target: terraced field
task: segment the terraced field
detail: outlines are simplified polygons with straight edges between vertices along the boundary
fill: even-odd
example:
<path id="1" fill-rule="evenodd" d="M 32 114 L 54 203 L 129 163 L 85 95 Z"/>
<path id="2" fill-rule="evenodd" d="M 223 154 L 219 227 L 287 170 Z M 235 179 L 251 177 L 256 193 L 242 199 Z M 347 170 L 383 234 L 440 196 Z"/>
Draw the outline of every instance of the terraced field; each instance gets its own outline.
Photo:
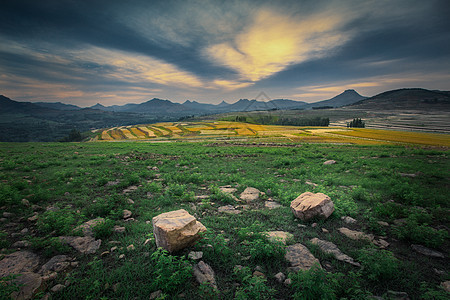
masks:
<path id="1" fill-rule="evenodd" d="M 204 121 L 202 122 L 170 122 L 147 125 L 138 125 L 106 129 L 98 132 L 92 141 L 107 141 L 136 140 L 152 142 L 183 140 L 189 141 L 200 140 L 230 140 L 267 142 L 312 143 L 331 143 L 368 145 L 375 144 L 409 144 L 450 147 L 450 134 L 413 132 L 373 129 L 369 129 L 338 127 L 308 127 L 265 125 L 261 125 L 238 122 L 218 121 Z"/>

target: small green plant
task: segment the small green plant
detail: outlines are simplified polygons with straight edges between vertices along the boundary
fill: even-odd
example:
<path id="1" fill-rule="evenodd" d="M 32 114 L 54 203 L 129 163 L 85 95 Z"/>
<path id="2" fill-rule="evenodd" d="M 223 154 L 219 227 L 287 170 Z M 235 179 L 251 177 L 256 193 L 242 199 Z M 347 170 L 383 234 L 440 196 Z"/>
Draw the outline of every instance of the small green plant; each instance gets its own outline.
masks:
<path id="1" fill-rule="evenodd" d="M 448 237 L 448 231 L 441 229 L 442 230 L 437 230 L 431 227 L 426 224 L 419 225 L 416 219 L 412 218 L 408 218 L 406 224 L 402 226 L 396 227 L 394 233 L 396 236 L 398 238 L 411 241 L 417 243 L 423 244 L 430 247 L 437 248 L 443 245 L 443 244 Z"/>
<path id="2" fill-rule="evenodd" d="M 96 239 L 97 238 L 103 239 L 108 237 L 111 235 L 113 226 L 114 226 L 114 221 L 111 220 L 107 218 L 102 222 L 98 223 L 97 225 L 93 227 L 93 231 Z"/>
<path id="3" fill-rule="evenodd" d="M 71 249 L 68 245 L 62 243 L 58 237 L 49 238 L 45 238 L 34 237 L 30 238 L 31 248 L 37 250 L 43 251 L 43 254 L 47 257 L 51 257 L 55 255 L 64 253 L 68 253 L 72 250 Z"/>
<path id="4" fill-rule="evenodd" d="M 310 270 L 304 271 L 301 270 L 296 273 L 291 273 L 289 277 L 292 281 L 291 288 L 294 292 L 293 299 L 305 300 L 316 299 L 330 300 L 337 299 L 337 292 L 339 288 L 339 279 L 343 276 L 340 273 L 336 274 L 329 273 L 317 266 L 313 266 Z"/>
<path id="5" fill-rule="evenodd" d="M 0 277 L 0 299 L 4 300 L 11 299 L 12 299 L 11 294 L 14 292 L 19 291 L 19 286 L 15 280 L 19 275 L 9 275 L 4 277 Z"/>
<path id="6" fill-rule="evenodd" d="M 394 279 L 398 276 L 399 266 L 399 262 L 392 253 L 386 250 L 377 250 L 373 248 L 364 248 L 359 251 L 358 259 L 361 263 L 362 266 L 361 271 L 362 275 L 369 280 L 374 282 L 377 281 L 388 281 Z"/>
<path id="7" fill-rule="evenodd" d="M 421 285 L 420 289 L 422 293 L 421 298 L 421 299 L 428 300 L 447 300 L 449 296 L 448 292 L 443 289 L 442 287 L 438 287 L 435 289 L 430 287 L 426 282 L 422 282 Z"/>
<path id="8" fill-rule="evenodd" d="M 235 299 L 241 300 L 254 299 L 256 300 L 261 299 L 272 299 L 273 295 L 275 294 L 275 290 L 267 285 L 267 281 L 265 278 L 258 276 L 253 276 L 250 269 L 247 267 L 240 268 L 235 268 L 234 271 L 235 275 L 241 283 L 241 285 L 236 291 L 235 295 Z"/>
<path id="9" fill-rule="evenodd" d="M 59 235 L 63 235 L 69 233 L 77 222 L 75 212 L 71 209 L 66 208 L 62 209 L 52 210 L 47 211 L 41 215 L 37 223 L 37 226 L 39 230 L 45 233 L 49 233 L 54 232 Z"/>
<path id="10" fill-rule="evenodd" d="M 192 276 L 192 267 L 187 260 L 182 257 L 178 258 L 169 254 L 166 250 L 159 248 L 152 254 L 150 258 L 152 262 L 154 268 L 153 273 L 154 277 L 154 281 L 152 283 L 152 287 L 156 290 L 160 289 L 166 292 L 169 292 L 175 290 L 185 282 L 189 278 Z"/>
<path id="11" fill-rule="evenodd" d="M 10 243 L 8 239 L 8 234 L 6 232 L 0 231 L 0 249 L 9 247 Z"/>
<path id="12" fill-rule="evenodd" d="M 234 204 L 235 202 L 232 195 L 222 192 L 217 186 L 213 185 L 212 185 L 209 187 L 210 193 L 211 191 L 210 198 L 213 201 L 218 201 L 227 204 Z"/>

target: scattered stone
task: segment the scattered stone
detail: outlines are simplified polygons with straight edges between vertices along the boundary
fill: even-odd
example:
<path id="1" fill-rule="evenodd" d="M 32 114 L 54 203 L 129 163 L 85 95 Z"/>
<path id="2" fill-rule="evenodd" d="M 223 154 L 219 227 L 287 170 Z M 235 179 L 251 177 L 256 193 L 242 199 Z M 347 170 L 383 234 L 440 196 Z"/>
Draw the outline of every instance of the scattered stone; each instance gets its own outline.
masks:
<path id="1" fill-rule="evenodd" d="M 62 291 L 65 287 L 66 289 L 66 286 L 62 284 L 58 284 L 54 286 L 51 289 L 52 292 L 56 293 Z"/>
<path id="2" fill-rule="evenodd" d="M 281 207 L 282 207 L 282 205 L 274 201 L 265 201 L 265 208 L 271 209 L 275 209 Z"/>
<path id="3" fill-rule="evenodd" d="M 291 265 L 291 267 L 287 269 L 296 272 L 302 270 L 309 270 L 313 265 L 317 264 L 321 268 L 319 260 L 313 256 L 311 252 L 303 245 L 299 243 L 286 247 L 286 251 L 285 258 Z"/>
<path id="4" fill-rule="evenodd" d="M 77 261 L 73 262 L 70 263 L 71 267 L 77 267 L 79 263 L 80 262 L 75 262 Z"/>
<path id="5" fill-rule="evenodd" d="M 207 199 L 211 196 L 207 195 L 199 195 L 197 196 L 194 197 L 198 200 L 202 200 Z"/>
<path id="6" fill-rule="evenodd" d="M 162 291 L 161 290 L 157 290 L 159 291 L 156 291 L 152 293 L 151 293 L 149 298 L 150 300 L 157 299 L 162 295 Z"/>
<path id="7" fill-rule="evenodd" d="M 292 284 L 292 280 L 289 278 L 288 278 L 284 281 L 284 285 L 286 286 L 290 286 Z"/>
<path id="8" fill-rule="evenodd" d="M 345 216 L 341 217 L 341 221 L 342 220 L 345 222 L 343 223 L 349 224 L 353 224 L 357 223 L 357 220 L 351 217 L 348 216 Z"/>
<path id="9" fill-rule="evenodd" d="M 265 274 L 259 271 L 254 271 L 252 275 L 254 277 L 260 277 L 264 278 L 266 277 Z"/>
<path id="10" fill-rule="evenodd" d="M 20 233 L 23 234 L 27 234 L 29 231 L 29 229 L 27 228 L 25 228 L 21 230 Z"/>
<path id="11" fill-rule="evenodd" d="M 120 182 L 120 181 L 121 180 L 117 179 L 113 181 L 108 181 L 105 185 L 106 187 L 118 185 Z"/>
<path id="12" fill-rule="evenodd" d="M 322 193 L 315 194 L 310 192 L 305 192 L 292 201 L 290 205 L 292 211 L 295 216 L 303 221 L 308 220 L 314 217 L 318 217 L 327 218 L 333 213 L 334 209 L 334 205 L 330 198 L 326 195 Z"/>
<path id="13" fill-rule="evenodd" d="M 43 281 L 50 281 L 56 279 L 58 275 L 56 272 L 53 272 L 47 275 L 44 275 L 42 278 Z"/>
<path id="14" fill-rule="evenodd" d="M 390 244 L 386 241 L 382 239 L 378 239 L 380 240 L 375 240 L 373 241 L 375 245 L 376 245 L 380 248 L 384 249 L 388 247 Z"/>
<path id="15" fill-rule="evenodd" d="M 97 218 L 88 221 L 79 226 L 74 229 L 74 231 L 82 231 L 84 235 L 84 236 L 88 236 L 92 237 L 94 236 L 93 229 L 96 226 L 101 223 L 104 223 L 106 219 L 102 218 Z"/>
<path id="16" fill-rule="evenodd" d="M 127 247 L 127 251 L 131 251 L 135 250 L 135 246 L 132 244 L 128 246 Z"/>
<path id="17" fill-rule="evenodd" d="M 22 199 L 21 201 L 22 205 L 29 207 L 30 206 L 30 202 L 26 199 Z"/>
<path id="18" fill-rule="evenodd" d="M 147 239 L 146 239 L 143 245 L 146 245 L 152 241 L 154 239 L 149 238 Z"/>
<path id="19" fill-rule="evenodd" d="M 218 188 L 224 193 L 228 194 L 232 194 L 238 191 L 237 190 L 237 189 L 232 187 L 229 185 L 225 186 L 222 186 Z"/>
<path id="20" fill-rule="evenodd" d="M 70 196 L 70 192 L 65 192 L 64 195 L 65 196 L 67 197 Z"/>
<path id="21" fill-rule="evenodd" d="M 33 299 L 33 297 L 41 288 L 43 281 L 40 275 L 30 272 L 24 272 L 13 281 L 19 286 L 19 290 L 11 294 L 11 299 Z"/>
<path id="22" fill-rule="evenodd" d="M 336 161 L 334 160 L 328 160 L 324 162 L 323 165 L 329 165 L 336 164 Z"/>
<path id="23" fill-rule="evenodd" d="M 126 255 L 122 254 L 120 256 L 119 254 L 119 259 L 122 259 L 126 257 L 124 256 Z"/>
<path id="24" fill-rule="evenodd" d="M 123 210 L 123 219 L 127 219 L 131 217 L 132 216 L 132 212 L 129 210 Z"/>
<path id="25" fill-rule="evenodd" d="M 14 214 L 9 212 L 3 212 L 3 217 L 5 218 L 9 218 L 14 216 Z"/>
<path id="26" fill-rule="evenodd" d="M 322 228 L 322 232 L 325 233 L 329 233 L 329 230 L 325 229 L 327 228 Z"/>
<path id="27" fill-rule="evenodd" d="M 298 224 L 296 225 L 300 228 L 307 228 L 307 226 L 303 224 Z"/>
<path id="28" fill-rule="evenodd" d="M 203 257 L 203 253 L 202 251 L 194 252 L 196 251 L 192 251 L 188 254 L 188 258 L 195 260 L 198 260 L 202 258 Z"/>
<path id="29" fill-rule="evenodd" d="M 193 269 L 194 275 L 198 283 L 202 284 L 205 283 L 210 284 L 213 288 L 217 289 L 217 285 L 216 284 L 214 271 L 212 269 L 209 265 L 202 261 L 201 260 L 198 264 L 194 265 Z"/>
<path id="30" fill-rule="evenodd" d="M 123 222 L 133 222 L 137 221 L 133 218 L 128 218 L 123 220 L 125 221 Z"/>
<path id="31" fill-rule="evenodd" d="M 411 247 L 413 250 L 423 255 L 431 257 L 440 258 L 444 258 L 444 254 L 443 254 L 440 252 L 433 250 L 421 245 L 413 244 L 412 243 Z"/>
<path id="32" fill-rule="evenodd" d="M 101 258 L 102 257 L 107 255 L 110 254 L 110 251 L 105 251 L 100 254 Z"/>
<path id="33" fill-rule="evenodd" d="M 305 184 L 315 187 L 316 187 L 318 186 L 319 185 L 310 181 L 306 181 Z"/>
<path id="34" fill-rule="evenodd" d="M 400 292 L 388 290 L 387 293 L 387 295 L 388 299 L 395 300 L 411 300 L 406 292 Z"/>
<path id="35" fill-rule="evenodd" d="M 418 176 L 418 174 L 416 173 L 400 173 L 398 174 L 402 177 L 414 178 Z"/>
<path id="36" fill-rule="evenodd" d="M 22 240 L 20 241 L 18 241 L 11 245 L 13 246 L 10 247 L 15 248 L 26 248 L 30 246 L 30 243 L 28 241 Z"/>
<path id="37" fill-rule="evenodd" d="M 38 267 L 39 261 L 39 257 L 35 254 L 29 251 L 18 251 L 5 256 L 0 262 L 0 277 L 7 276 L 11 274 L 19 274 L 25 272 L 32 272 Z"/>
<path id="38" fill-rule="evenodd" d="M 315 222 L 311 224 L 311 227 L 314 228 L 318 226 L 319 225 Z"/>
<path id="39" fill-rule="evenodd" d="M 139 188 L 136 186 L 130 186 L 128 187 L 121 192 L 124 194 L 129 193 L 137 190 Z"/>
<path id="40" fill-rule="evenodd" d="M 7 218 L 0 218 L 0 222 L 2 222 L 2 223 L 7 221 Z"/>
<path id="41" fill-rule="evenodd" d="M 277 281 L 277 282 L 282 283 L 284 282 L 286 278 L 285 274 L 284 274 L 281 272 L 277 273 L 274 277 Z"/>
<path id="42" fill-rule="evenodd" d="M 184 209 L 173 211 L 161 214 L 152 219 L 153 227 L 153 231 L 155 238 L 157 247 L 161 247 L 170 252 L 174 252 L 193 245 L 200 237 L 199 233 L 206 231 L 206 227 L 198 221 Z"/>
<path id="43" fill-rule="evenodd" d="M 267 234 L 268 238 L 269 241 L 276 242 L 280 242 L 284 244 L 286 244 L 287 240 L 292 239 L 293 239 L 293 234 L 289 233 L 290 232 L 278 231 L 270 231 L 264 233 Z"/>
<path id="44" fill-rule="evenodd" d="M 365 239 L 370 241 L 371 243 L 374 239 L 374 236 L 371 234 L 366 234 L 362 232 L 350 230 L 350 229 L 343 227 L 342 227 L 338 229 L 339 231 L 340 232 L 349 238 L 355 240 Z"/>
<path id="45" fill-rule="evenodd" d="M 70 266 L 70 264 L 71 258 L 65 255 L 59 255 L 52 257 L 47 263 L 42 266 L 39 272 L 39 274 L 44 275 L 48 275 L 49 273 L 56 272 L 60 272 L 64 270 Z"/>
<path id="46" fill-rule="evenodd" d="M 113 231 L 116 233 L 125 233 L 126 228 L 125 227 L 121 227 L 121 226 L 116 225 L 113 227 Z"/>
<path id="47" fill-rule="evenodd" d="M 407 220 L 403 218 L 401 219 L 397 219 L 393 221 L 394 224 L 398 226 L 402 226 L 406 224 L 407 222 Z"/>
<path id="48" fill-rule="evenodd" d="M 440 286 L 447 292 L 450 293 L 450 281 L 443 281 L 445 282 L 441 282 Z"/>
<path id="49" fill-rule="evenodd" d="M 243 200 L 247 202 L 251 202 L 259 199 L 260 193 L 261 193 L 258 189 L 251 187 L 247 187 L 240 195 L 240 199 Z"/>
<path id="50" fill-rule="evenodd" d="M 37 214 L 33 215 L 33 216 L 28 218 L 28 221 L 33 222 L 31 221 L 36 221 L 38 218 L 38 214 Z"/>
<path id="51" fill-rule="evenodd" d="M 127 198 L 127 202 L 130 204 L 134 204 L 135 203 L 131 198 Z"/>
<path id="52" fill-rule="evenodd" d="M 434 268 L 433 269 L 433 270 L 436 274 L 441 276 L 446 274 L 446 272 L 445 271 Z"/>
<path id="53" fill-rule="evenodd" d="M 64 236 L 60 236 L 59 239 L 63 242 L 68 244 L 81 253 L 86 254 L 92 254 L 96 252 L 100 247 L 101 243 L 101 240 L 96 240 L 92 237 L 88 236 L 84 237 Z"/>
<path id="54" fill-rule="evenodd" d="M 314 238 L 310 240 L 312 244 L 318 245 L 321 250 L 322 251 L 328 254 L 332 254 L 337 260 L 341 261 L 346 262 L 355 266 L 360 267 L 360 264 L 354 261 L 354 259 L 343 253 L 340 250 L 334 243 L 327 241 L 321 240 L 317 238 Z"/>
<path id="55" fill-rule="evenodd" d="M 377 223 L 381 226 L 385 226 L 386 227 L 390 226 L 389 223 L 382 221 L 377 221 Z"/>
<path id="56" fill-rule="evenodd" d="M 241 213 L 241 211 L 236 209 L 231 205 L 226 205 L 218 208 L 218 212 L 221 213 L 233 214 L 237 214 Z"/>
<path id="57" fill-rule="evenodd" d="M 111 247 L 110 252 L 113 252 L 119 248 L 116 246 L 113 247 Z"/>

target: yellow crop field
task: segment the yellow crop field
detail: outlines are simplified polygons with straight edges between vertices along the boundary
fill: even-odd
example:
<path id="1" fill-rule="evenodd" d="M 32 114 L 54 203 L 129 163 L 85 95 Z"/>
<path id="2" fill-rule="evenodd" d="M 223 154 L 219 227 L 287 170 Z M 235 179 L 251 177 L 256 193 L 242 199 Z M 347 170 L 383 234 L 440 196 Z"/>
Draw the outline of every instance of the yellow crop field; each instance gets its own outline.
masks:
<path id="1" fill-rule="evenodd" d="M 217 139 L 223 136 L 232 139 L 238 138 L 251 140 L 256 139 L 267 142 L 316 143 L 339 143 L 364 145 L 383 144 L 411 144 L 450 147 L 450 135 L 444 134 L 399 131 L 357 128 L 333 127 L 308 127 L 265 125 L 259 125 L 239 122 L 219 121 L 209 122 L 190 122 L 175 123 L 169 122 L 125 128 L 124 126 L 113 129 L 103 130 L 101 135 L 95 139 L 106 141 L 129 139 L 138 140 L 152 140 L 156 141 L 167 140 L 173 140 L 206 139 Z"/>

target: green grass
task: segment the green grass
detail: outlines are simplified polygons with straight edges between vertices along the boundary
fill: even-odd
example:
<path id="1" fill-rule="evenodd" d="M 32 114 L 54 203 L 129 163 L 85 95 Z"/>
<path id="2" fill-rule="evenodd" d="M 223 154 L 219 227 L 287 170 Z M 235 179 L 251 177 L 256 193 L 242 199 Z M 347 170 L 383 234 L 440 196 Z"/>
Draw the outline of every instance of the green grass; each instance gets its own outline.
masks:
<path id="1" fill-rule="evenodd" d="M 450 191 L 448 150 L 392 146 L 367 146 L 324 144 L 303 144 L 299 147 L 251 147 L 229 144 L 212 146 L 205 143 L 155 143 L 122 142 L 118 143 L 0 143 L 0 208 L 13 214 L 18 226 L 9 228 L 7 221 L 0 223 L 0 245 L 6 255 L 12 251 L 8 247 L 18 240 L 29 240 L 32 250 L 43 257 L 42 262 L 54 255 L 65 254 L 78 258 L 79 266 L 59 275 L 49 286 L 69 280 L 70 284 L 63 292 L 52 295 L 53 299 L 102 299 L 147 299 L 152 292 L 162 290 L 164 299 L 176 299 L 182 296 L 186 299 L 308 299 L 321 295 L 326 299 L 364 299 L 371 294 L 380 296 L 391 290 L 407 292 L 412 299 L 443 299 L 440 281 L 449 280 L 449 266 L 440 259 L 424 257 L 412 251 L 410 244 L 420 244 L 448 254 L 450 221 L 448 196 Z M 209 229 L 198 244 L 173 255 L 156 250 L 150 221 L 159 213 L 184 208 Z M 325 270 L 313 270 L 290 275 L 293 283 L 290 287 L 277 282 L 273 276 L 280 271 L 287 275 L 284 245 L 269 242 L 263 231 L 282 230 L 294 234 L 293 242 L 306 245 L 321 262 Z M 305 191 L 322 192 L 330 196 L 335 205 L 335 212 L 326 220 L 299 221 L 293 217 L 289 207 L 291 201 Z M 106 221 L 94 227 L 94 234 L 103 240 L 97 255 L 83 256 L 59 242 L 58 236 L 78 234 L 72 230 L 82 223 L 101 216 Z M 249 185 L 267 194 L 260 199 L 237 215 L 218 213 L 217 208 L 224 205 L 242 205 L 218 189 L 224 184 L 238 188 L 237 196 Z M 218 292 L 206 285 L 198 285 L 192 275 L 192 262 L 186 256 L 192 250 L 204 252 L 203 259 L 216 273 Z M 382 236 L 391 244 L 386 250 L 373 249 L 368 242 L 350 240 L 337 231 L 343 226 Z M 330 241 L 361 264 L 363 268 L 357 268 L 326 255 L 308 241 L 315 237 Z M 269 210 L 264 208 L 264 203 L 269 197 L 283 205 L 280 209 Z M 124 222 L 122 218 L 124 208 L 132 211 L 136 222 Z M 341 216 L 351 216 L 359 221 L 354 225 L 343 224 Z M 120 242 L 116 251 L 104 256 L 99 255 L 113 246 L 109 241 Z M 13 238 L 10 234 L 26 228 L 30 229 L 28 235 Z M 267 278 L 252 277 L 252 273 L 258 265 Z M 112 233 L 114 225 L 125 226 L 125 233 Z M 35 211 L 40 214 L 37 222 L 26 221 Z M 323 165 L 324 160 L 337 160 L 336 165 Z M 414 178 L 402 177 L 400 173 L 419 174 Z M 129 186 L 137 186 L 135 190 L 123 193 Z M 389 222 L 389 227 L 379 225 L 379 221 Z M 127 251 L 126 246 L 135 245 L 135 250 Z M 207 199 L 195 199 L 200 195 L 209 195 Z M 245 267 L 239 271 L 235 269 L 236 264 Z M 28 199 L 30 206 L 23 203 L 21 199 Z M 404 219 L 403 223 L 394 224 L 397 219 Z M 149 237 L 153 241 L 143 245 Z M 441 276 L 434 269 L 444 271 Z M 318 186 L 307 185 L 306 180 Z"/>

